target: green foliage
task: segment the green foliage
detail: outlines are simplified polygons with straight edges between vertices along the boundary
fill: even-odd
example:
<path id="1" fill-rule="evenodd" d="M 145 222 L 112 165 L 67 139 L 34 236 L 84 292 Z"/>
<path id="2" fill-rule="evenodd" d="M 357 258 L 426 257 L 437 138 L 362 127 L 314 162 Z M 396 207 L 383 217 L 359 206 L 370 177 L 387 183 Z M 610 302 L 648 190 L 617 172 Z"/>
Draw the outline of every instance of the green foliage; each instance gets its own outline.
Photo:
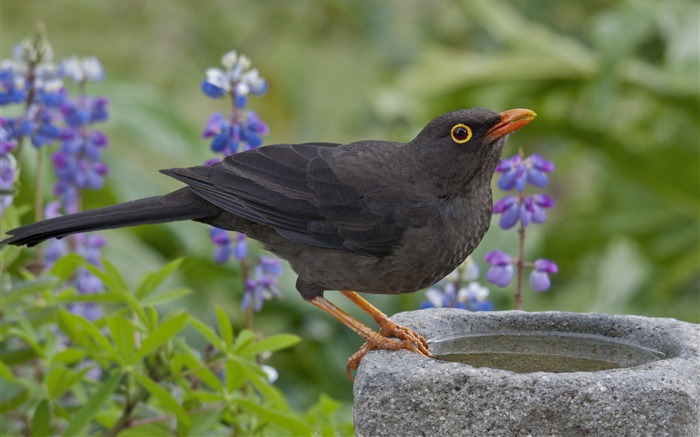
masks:
<path id="1" fill-rule="evenodd" d="M 549 293 L 525 295 L 525 310 L 595 311 L 669 317 L 700 323 L 700 232 L 698 228 L 700 189 L 698 26 L 700 20 L 697 0 L 647 1 L 611 0 L 484 0 L 364 2 L 329 1 L 253 2 L 144 2 L 136 9 L 123 2 L 61 2 L 1 1 L 2 52 L 9 55 L 14 43 L 27 36 L 37 21 L 45 21 L 57 59 L 73 53 L 97 55 L 107 67 L 107 80 L 94 91 L 110 97 L 112 118 L 105 126 L 111 144 L 104 155 L 112 170 L 104 190 L 84 196 L 87 209 L 162 193 L 180 187 L 156 170 L 202 163 L 212 155 L 199 135 L 209 113 L 222 107 L 198 91 L 204 68 L 217 65 L 220 55 L 234 47 L 251 58 L 270 84 L 268 95 L 249 103 L 272 129 L 268 142 L 353 141 L 368 138 L 410 140 L 431 117 L 462 107 L 482 106 L 498 110 L 525 106 L 539 113 L 537 120 L 511 137 L 506 154 L 519 148 L 544 154 L 558 166 L 550 182 L 556 205 L 543 229 L 528 234 L 528 259 L 546 255 L 561 266 Z M 181 223 L 108 231 L 104 255 L 131 280 L 179 255 L 188 257 L 171 284 L 181 298 L 173 305 L 165 292 L 151 295 L 149 302 L 164 313 L 184 307 L 205 326 L 216 326 L 214 303 L 221 306 L 237 330 L 245 324 L 238 308 L 241 291 L 238 267 L 215 265 L 202 224 Z M 292 273 L 281 285 L 286 299 L 269 303 L 255 321 L 256 331 L 267 333 L 292 332 L 305 338 L 297 347 L 276 352 L 268 361 L 282 373 L 279 383 L 291 405 L 308 408 L 324 391 L 350 405 L 352 390 L 344 375 L 345 361 L 362 343 L 356 335 L 297 297 Z M 424 297 L 419 294 L 369 297 L 387 314 L 416 309 Z M 17 284 L 2 306 L 32 294 L 36 317 L 47 317 L 38 308 L 55 298 L 38 292 L 50 284 Z M 475 254 L 477 262 L 488 250 L 515 248 L 515 238 L 493 226 Z M 24 160 L 20 204 L 32 198 L 30 160 Z M 0 268 L 20 264 L 27 254 L 14 247 L 0 256 Z M 498 309 L 512 308 L 512 290 L 490 290 Z M 191 429 L 219 418 L 217 410 L 208 410 L 191 417 Z M 164 435 L 161 422 L 140 424 L 140 435 Z M 2 359 L 27 359 L 37 353 L 29 346 Z M 205 368 L 190 373 L 212 385 L 215 375 Z M 183 346 L 181 359 L 193 369 L 198 355 L 190 357 Z M 365 315 L 338 299 L 338 304 L 358 319 Z M 3 397 L 18 392 L 15 386 L 3 385 Z M 3 229 L 14 227 L 21 215 L 17 214 L 6 224 Z M 110 294 L 101 301 L 113 304 L 117 296 Z M 198 330 L 187 342 L 201 341 Z M 183 335 L 194 331 L 190 322 Z"/>
<path id="2" fill-rule="evenodd" d="M 172 261 L 156 272 L 146 274 L 132 291 L 113 265 L 104 260 L 105 269 L 96 269 L 76 256 L 65 256 L 53 266 L 50 278 L 4 279 L 2 322 L 0 326 L 0 382 L 3 388 L 0 398 L 0 431 L 5 435 L 167 435 L 298 435 L 352 433 L 351 424 L 334 421 L 340 404 L 324 396 L 304 414 L 291 409 L 280 390 L 270 383 L 261 363 L 261 356 L 294 346 L 300 341 L 296 335 L 284 334 L 262 337 L 247 329 L 235 334 L 225 313 L 216 306 L 216 330 L 187 312 L 175 311 L 162 316 L 157 307 L 183 296 L 184 290 L 161 291 L 161 286 L 183 260 Z M 79 297 L 72 288 L 55 292 L 56 284 L 73 275 L 78 268 L 88 268 L 105 283 L 105 293 Z M 93 322 L 70 311 L 70 304 L 87 300 L 99 301 L 105 309 L 105 315 Z M 182 335 L 188 329 L 199 335 L 207 345 L 200 351 Z"/>

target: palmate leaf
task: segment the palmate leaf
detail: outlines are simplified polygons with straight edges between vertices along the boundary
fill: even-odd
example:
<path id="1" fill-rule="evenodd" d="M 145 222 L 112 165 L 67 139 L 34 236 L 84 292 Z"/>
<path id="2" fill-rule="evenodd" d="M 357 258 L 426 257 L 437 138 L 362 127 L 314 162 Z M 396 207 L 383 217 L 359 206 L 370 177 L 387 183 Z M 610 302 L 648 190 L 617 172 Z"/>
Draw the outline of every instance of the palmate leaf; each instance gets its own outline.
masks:
<path id="1" fill-rule="evenodd" d="M 158 348 L 173 338 L 183 329 L 190 319 L 190 315 L 187 313 L 183 313 L 164 320 L 160 325 L 149 333 L 142 343 L 136 354 L 136 359 L 139 360 L 152 353 Z"/>
<path id="2" fill-rule="evenodd" d="M 98 359 L 105 357 L 113 361 L 116 361 L 115 349 L 107 338 L 93 323 L 82 317 L 71 313 L 65 310 L 59 310 L 58 323 L 61 330 L 69 339 L 74 345 L 78 345 L 84 348 L 93 357 Z"/>
<path id="3" fill-rule="evenodd" d="M 170 262 L 155 272 L 150 272 L 145 274 L 139 283 L 134 294 L 140 301 L 148 297 L 179 268 L 183 261 L 183 257 Z"/>
<path id="4" fill-rule="evenodd" d="M 55 365 L 50 369 L 46 378 L 46 384 L 49 397 L 54 400 L 59 398 L 63 394 L 70 389 L 77 383 L 82 380 L 85 375 L 91 370 L 91 367 L 85 367 L 77 371 L 74 371 L 62 365 Z"/>

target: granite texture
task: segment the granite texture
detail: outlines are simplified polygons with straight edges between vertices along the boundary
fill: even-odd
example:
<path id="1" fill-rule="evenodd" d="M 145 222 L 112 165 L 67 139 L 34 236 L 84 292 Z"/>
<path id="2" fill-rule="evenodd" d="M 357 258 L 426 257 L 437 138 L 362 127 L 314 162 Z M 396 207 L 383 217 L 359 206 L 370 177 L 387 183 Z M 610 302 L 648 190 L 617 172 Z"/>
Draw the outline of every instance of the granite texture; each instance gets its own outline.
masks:
<path id="1" fill-rule="evenodd" d="M 418 331 L 429 340 L 459 333 L 506 331 L 560 331 L 604 335 L 663 352 L 665 359 L 634 367 L 590 372 L 553 373 L 539 372 L 520 374 L 498 369 L 477 368 L 464 364 L 429 359 L 407 351 L 372 351 L 364 358 L 358 370 L 354 387 L 354 418 L 356 435 L 361 436 L 611 436 L 700 436 L 700 325 L 659 318 L 554 312 L 532 313 L 516 311 L 477 313 L 448 309 L 433 309 L 396 314 L 393 319 Z"/>

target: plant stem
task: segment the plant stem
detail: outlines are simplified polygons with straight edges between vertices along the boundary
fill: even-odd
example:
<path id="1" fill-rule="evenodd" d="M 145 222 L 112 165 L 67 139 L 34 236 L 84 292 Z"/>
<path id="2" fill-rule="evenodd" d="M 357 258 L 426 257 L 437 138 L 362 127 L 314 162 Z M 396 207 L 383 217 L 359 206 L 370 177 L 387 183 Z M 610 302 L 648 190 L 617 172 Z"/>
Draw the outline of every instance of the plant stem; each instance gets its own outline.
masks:
<path id="1" fill-rule="evenodd" d="M 37 222 L 42 220 L 43 216 L 43 191 L 42 187 L 43 161 L 43 147 L 37 147 L 36 152 L 36 162 L 34 180 L 34 221 Z M 37 247 L 34 255 L 34 259 L 28 267 L 30 271 L 36 275 L 38 275 L 44 270 L 44 264 L 43 251 L 41 247 Z"/>
<path id="2" fill-rule="evenodd" d="M 243 285 L 243 290 L 245 294 L 246 291 L 247 283 L 249 275 L 250 269 L 246 259 L 240 260 L 241 273 Z M 246 329 L 253 330 L 253 305 L 248 305 L 245 309 L 245 320 L 244 324 Z"/>
<path id="3" fill-rule="evenodd" d="M 126 375 L 125 382 L 126 385 L 125 390 L 125 395 L 126 401 L 121 415 L 110 430 L 107 436 L 110 437 L 116 436 L 121 431 L 131 426 L 132 413 L 138 404 L 141 398 L 145 395 L 145 391 L 139 388 L 137 393 L 131 394 L 131 381 L 132 375 Z"/>
<path id="4" fill-rule="evenodd" d="M 38 147 L 36 151 L 36 161 L 34 183 L 35 194 L 34 203 L 34 213 L 35 223 L 41 220 L 43 216 L 43 191 L 42 187 L 43 179 L 42 175 L 43 171 L 43 152 L 42 147 Z"/>
<path id="5" fill-rule="evenodd" d="M 521 225 L 518 231 L 519 235 L 519 254 L 518 259 L 516 262 L 516 270 L 517 268 L 516 277 L 515 304 L 515 309 L 519 311 L 522 307 L 522 291 L 523 273 L 525 264 L 524 259 L 524 250 L 526 233 L 525 232 L 525 227 Z"/>

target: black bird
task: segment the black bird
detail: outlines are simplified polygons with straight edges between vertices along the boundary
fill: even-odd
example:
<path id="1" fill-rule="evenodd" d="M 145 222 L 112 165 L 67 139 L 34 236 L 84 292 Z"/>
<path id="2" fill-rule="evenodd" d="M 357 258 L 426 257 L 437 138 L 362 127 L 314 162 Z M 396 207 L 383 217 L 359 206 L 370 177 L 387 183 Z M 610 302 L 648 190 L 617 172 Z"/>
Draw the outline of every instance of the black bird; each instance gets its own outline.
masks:
<path id="1" fill-rule="evenodd" d="M 531 122 L 537 114 L 524 108 L 498 112 L 476 108 L 453 111 L 434 119 L 409 143 L 368 140 L 345 144 L 325 143 L 278 144 L 232 155 L 213 165 L 163 170 L 165 174 L 185 183 L 186 187 L 171 193 L 42 221 L 11 230 L 2 244 L 33 246 L 49 238 L 60 238 L 79 232 L 182 220 L 194 220 L 224 229 L 239 231 L 261 242 L 268 250 L 287 260 L 298 275 L 296 286 L 303 298 L 332 315 L 364 338 L 367 342 L 349 359 L 347 371 L 355 370 L 366 352 L 372 349 L 408 349 L 430 357 L 425 340 L 414 331 L 396 324 L 352 290 L 376 294 L 410 293 L 434 284 L 453 270 L 476 248 L 489 226 L 492 213 L 491 177 L 500 158 L 508 134 Z M 338 290 L 370 315 L 381 326 L 378 333 L 348 315 L 324 298 L 324 290 Z"/>

